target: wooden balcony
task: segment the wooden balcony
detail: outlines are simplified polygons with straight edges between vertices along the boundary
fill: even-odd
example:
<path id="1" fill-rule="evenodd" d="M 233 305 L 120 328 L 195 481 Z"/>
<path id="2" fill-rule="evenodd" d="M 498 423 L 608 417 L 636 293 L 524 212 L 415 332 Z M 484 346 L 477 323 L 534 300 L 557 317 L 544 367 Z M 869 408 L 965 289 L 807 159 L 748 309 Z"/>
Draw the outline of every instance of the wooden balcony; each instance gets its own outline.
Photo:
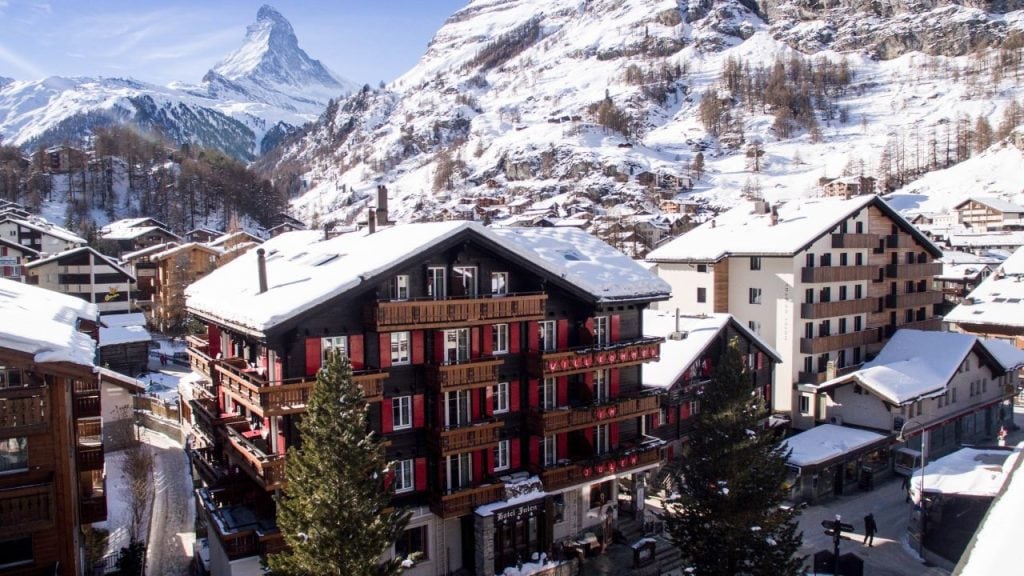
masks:
<path id="1" fill-rule="evenodd" d="M 436 495 L 432 498 L 431 509 L 434 513 L 445 519 L 463 516 L 472 512 L 476 507 L 493 502 L 506 499 L 504 483 L 499 482 L 470 488 L 443 495 Z"/>
<path id="2" fill-rule="evenodd" d="M 268 454 L 255 443 L 246 438 L 232 426 L 227 426 L 226 429 L 228 442 L 232 449 L 229 455 L 259 484 L 266 490 L 275 490 L 284 487 L 286 481 L 284 468 L 285 460 L 284 455 Z"/>
<path id="3" fill-rule="evenodd" d="M 867 266 L 820 266 L 816 267 L 803 267 L 801 270 L 801 282 L 808 283 L 848 282 L 861 281 L 866 281 L 875 278 L 877 271 L 877 267 Z"/>
<path id="4" fill-rule="evenodd" d="M 73 395 L 80 396 L 99 395 L 100 391 L 99 381 L 94 378 L 83 380 L 76 380 L 73 385 Z"/>
<path id="5" fill-rule="evenodd" d="M 944 300 L 941 291 L 929 290 L 927 291 L 893 295 L 887 295 L 885 299 L 885 304 L 887 308 L 914 308 L 941 303 Z"/>
<path id="6" fill-rule="evenodd" d="M 101 414 L 100 394 L 99 383 L 97 379 L 82 380 L 75 381 L 73 387 L 73 412 L 75 418 L 99 417 Z"/>
<path id="7" fill-rule="evenodd" d="M 877 303 L 875 299 L 865 298 L 860 299 L 847 300 L 819 303 L 804 303 L 800 305 L 801 318 L 806 319 L 815 319 L 864 314 L 873 312 Z"/>
<path id="8" fill-rule="evenodd" d="M 539 376 L 548 377 L 564 376 L 586 372 L 601 368 L 618 368 L 658 360 L 660 356 L 660 346 L 664 339 L 658 338 L 642 338 L 601 346 L 588 347 L 564 351 L 546 352 L 534 355 L 531 359 L 531 372 Z"/>
<path id="9" fill-rule="evenodd" d="M 92 418 L 90 419 L 81 419 L 76 421 L 76 438 L 79 445 L 87 446 L 102 445 L 102 421 L 98 418 Z"/>
<path id="10" fill-rule="evenodd" d="M 827 379 L 827 371 L 815 372 L 808 372 L 800 371 L 798 374 L 798 381 L 803 384 L 819 384 L 824 383 Z M 859 369 L 863 364 L 855 364 L 836 369 L 836 377 L 839 377 L 847 375 Z"/>
<path id="11" fill-rule="evenodd" d="M 431 365 L 427 367 L 427 375 L 428 383 L 444 392 L 498 384 L 498 370 L 505 360 L 493 357 L 484 357 L 453 364 Z"/>
<path id="12" fill-rule="evenodd" d="M 908 234 L 891 234 L 886 236 L 886 247 L 890 249 L 899 248 L 911 248 L 915 246 L 915 241 L 913 237 Z"/>
<path id="13" fill-rule="evenodd" d="M 35 531 L 51 528 L 54 523 L 55 507 L 53 485 L 48 483 L 0 490 L 0 537 L 18 534 L 25 534 Z"/>
<path id="14" fill-rule="evenodd" d="M 840 234 L 832 234 L 832 248 L 836 249 L 847 248 L 857 248 L 868 249 L 877 247 L 880 236 L 876 234 L 838 233 Z"/>
<path id="15" fill-rule="evenodd" d="M 80 471 L 97 470 L 102 470 L 104 463 L 104 454 L 102 444 L 97 445 L 78 445 L 76 449 L 77 451 L 77 469 Z"/>
<path id="16" fill-rule="evenodd" d="M 643 396 L 619 399 L 613 402 L 598 405 L 574 408 L 557 409 L 541 412 L 532 410 L 528 415 L 528 424 L 530 431 L 538 435 L 547 435 L 558 432 L 565 432 L 628 419 L 659 411 L 661 407 L 661 394 L 650 394 Z"/>
<path id="17" fill-rule="evenodd" d="M 585 462 L 572 462 L 542 470 L 539 474 L 546 491 L 551 491 L 598 479 L 610 474 L 625 472 L 659 462 L 661 459 L 660 442 L 639 446 L 621 449 L 606 455 L 599 456 Z"/>
<path id="18" fill-rule="evenodd" d="M 43 432 L 48 429 L 50 410 L 48 401 L 49 387 L 26 387 L 0 390 L 0 428 L 13 435 L 25 435 Z"/>
<path id="19" fill-rule="evenodd" d="M 80 506 L 80 520 L 81 524 L 88 524 L 107 520 L 107 503 L 105 494 L 101 494 L 96 496 L 80 498 L 79 502 Z"/>
<path id="20" fill-rule="evenodd" d="M 812 338 L 800 338 L 800 354 L 817 354 L 864 345 L 874 344 L 880 341 L 880 332 L 877 327 L 857 332 L 850 332 L 843 334 L 837 334 Z"/>
<path id="21" fill-rule="evenodd" d="M 911 279 L 929 279 L 942 273 L 943 266 L 941 262 L 930 262 L 928 263 L 902 264 L 888 264 L 885 268 L 886 277 L 890 278 Z"/>
<path id="22" fill-rule="evenodd" d="M 203 375 L 210 379 L 214 378 L 214 369 L 213 371 L 214 360 L 205 351 L 195 348 L 190 345 L 187 349 L 187 353 L 189 360 L 190 368 L 195 372 Z"/>
<path id="23" fill-rule="evenodd" d="M 435 442 L 442 456 L 457 454 L 494 446 L 500 441 L 499 433 L 504 424 L 501 420 L 492 419 L 487 421 L 475 423 L 460 427 L 439 429 L 436 433 Z"/>
<path id="24" fill-rule="evenodd" d="M 378 301 L 368 313 L 367 324 L 371 330 L 381 332 L 440 328 L 538 320 L 544 319 L 547 294 L 534 293 L 470 298 L 455 298 L 443 300 Z"/>
<path id="25" fill-rule="evenodd" d="M 283 537 L 272 519 L 258 516 L 256 511 L 244 504 L 233 501 L 224 501 L 225 488 L 209 490 L 201 488 L 198 492 L 198 503 L 213 521 L 208 521 L 210 537 L 218 540 L 229 560 L 235 560 L 259 555 L 265 558 L 268 554 L 286 549 Z M 229 517 L 225 512 L 232 512 Z"/>

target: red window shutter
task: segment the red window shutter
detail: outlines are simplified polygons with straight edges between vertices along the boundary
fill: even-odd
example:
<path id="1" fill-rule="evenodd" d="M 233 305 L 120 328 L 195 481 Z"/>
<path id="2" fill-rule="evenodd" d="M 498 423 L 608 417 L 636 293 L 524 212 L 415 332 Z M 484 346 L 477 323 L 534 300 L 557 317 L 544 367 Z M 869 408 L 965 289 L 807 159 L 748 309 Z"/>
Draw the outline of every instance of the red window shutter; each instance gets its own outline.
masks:
<path id="1" fill-rule="evenodd" d="M 11 266 L 8 266 L 4 265 L 2 273 L 3 277 L 10 277 L 11 275 Z"/>
<path id="2" fill-rule="evenodd" d="M 509 389 L 509 408 L 511 412 L 520 412 L 520 384 L 518 381 L 510 382 Z"/>
<path id="3" fill-rule="evenodd" d="M 485 395 L 484 412 L 485 416 L 489 417 L 493 415 L 494 407 L 494 388 L 490 386 L 485 388 Z"/>
<path id="4" fill-rule="evenodd" d="M 676 411 L 674 410 L 668 410 L 666 411 L 667 423 L 669 424 L 673 424 L 675 423 L 676 415 Z"/>
<path id="5" fill-rule="evenodd" d="M 388 469 L 384 476 L 384 488 L 385 492 L 390 492 L 394 484 L 395 473 L 394 469 Z"/>
<path id="6" fill-rule="evenodd" d="M 617 398 L 619 394 L 620 382 L 620 369 L 614 368 L 609 370 L 609 393 L 612 398 Z"/>
<path id="7" fill-rule="evenodd" d="M 539 323 L 535 321 L 527 322 L 527 331 L 528 351 L 539 351 Z"/>
<path id="8" fill-rule="evenodd" d="M 594 372 L 584 372 L 583 377 L 584 383 L 587 388 L 589 392 L 592 398 L 594 394 Z"/>
<path id="9" fill-rule="evenodd" d="M 424 407 L 424 395 L 420 394 L 421 395 L 414 395 L 412 399 L 413 417 L 413 427 L 418 428 L 422 428 L 425 422 Z"/>
<path id="10" fill-rule="evenodd" d="M 482 356 L 491 356 L 493 353 L 493 327 L 490 325 L 486 325 L 481 328 L 482 336 Z"/>
<path id="11" fill-rule="evenodd" d="M 352 370 L 361 370 L 365 369 L 365 354 L 364 337 L 361 335 L 351 335 L 348 339 L 349 356 L 351 364 Z"/>
<path id="12" fill-rule="evenodd" d="M 567 458 L 568 456 L 568 434 L 563 433 L 556 436 L 556 459 Z"/>
<path id="13" fill-rule="evenodd" d="M 391 366 L 391 338 L 390 333 L 381 333 L 379 336 L 379 363 L 381 368 L 386 368 Z"/>
<path id="14" fill-rule="evenodd" d="M 511 353 L 515 354 L 520 353 L 520 339 L 521 323 L 511 323 L 509 327 L 509 348 Z"/>
<path id="15" fill-rule="evenodd" d="M 762 370 L 764 366 L 764 353 L 759 351 L 758 353 L 757 351 L 757 370 Z"/>
<path id="16" fill-rule="evenodd" d="M 268 352 L 265 347 L 261 347 L 260 351 L 259 364 L 265 372 L 268 370 L 269 365 Z"/>
<path id="17" fill-rule="evenodd" d="M 313 376 L 318 372 L 321 366 L 321 342 L 320 338 L 306 338 L 305 346 L 306 356 L 306 376 Z"/>
<path id="18" fill-rule="evenodd" d="M 690 417 L 689 408 L 689 402 L 685 402 L 679 406 L 679 410 L 680 416 L 680 420 L 685 420 Z"/>
<path id="19" fill-rule="evenodd" d="M 528 383 L 528 408 L 533 409 L 537 409 L 539 405 L 539 381 L 536 379 L 530 379 Z"/>
<path id="20" fill-rule="evenodd" d="M 612 315 L 610 319 L 610 342 L 620 342 L 620 329 L 621 319 L 620 315 Z"/>
<path id="21" fill-rule="evenodd" d="M 471 417 L 473 421 L 479 421 L 481 416 L 481 390 L 478 388 L 471 391 Z"/>
<path id="22" fill-rule="evenodd" d="M 424 363 L 424 332 L 421 330 L 411 331 L 411 362 L 415 365 L 419 365 Z"/>
<path id="23" fill-rule="evenodd" d="M 652 428 L 656 428 L 660 427 L 662 423 L 660 421 L 660 413 L 654 413 L 651 417 L 652 424 Z"/>
<path id="24" fill-rule="evenodd" d="M 586 345 L 591 345 L 594 341 L 594 329 L 595 323 L 594 318 L 587 318 L 587 319 L 581 332 L 581 344 Z"/>
<path id="25" fill-rule="evenodd" d="M 274 364 L 274 372 L 276 380 L 283 380 L 284 378 L 283 366 L 283 362 L 280 357 L 276 357 Z"/>
<path id="26" fill-rule="evenodd" d="M 480 340 L 481 331 L 479 327 L 473 327 L 470 332 L 471 350 L 471 358 L 480 358 L 481 345 Z"/>
<path id="27" fill-rule="evenodd" d="M 427 489 L 427 481 L 428 477 L 427 470 L 427 460 L 424 456 L 420 458 L 416 458 L 414 462 L 414 483 L 416 491 L 423 491 Z"/>
<path id="28" fill-rule="evenodd" d="M 528 453 L 528 460 L 530 464 L 535 464 L 539 467 L 541 463 L 539 447 L 540 439 L 538 436 L 529 436 Z"/>
<path id="29" fill-rule="evenodd" d="M 473 483 L 483 480 L 483 456 L 482 451 L 478 451 L 475 453 L 471 454 L 473 474 Z"/>
<path id="30" fill-rule="evenodd" d="M 279 432 L 277 436 L 278 452 L 280 454 L 285 454 L 287 450 L 287 445 L 285 436 L 283 433 Z"/>
<path id="31" fill-rule="evenodd" d="M 558 407 L 563 407 L 568 406 L 568 376 L 558 377 L 556 381 L 556 399 Z"/>
<path id="32" fill-rule="evenodd" d="M 669 445 L 667 449 L 667 456 L 668 460 L 672 460 L 674 457 L 674 446 L 670 445 Z"/>
<path id="33" fill-rule="evenodd" d="M 594 447 L 594 436 L 595 432 L 593 427 L 589 427 L 584 429 L 584 435 L 589 447 Z"/>
<path id="34" fill-rule="evenodd" d="M 619 443 L 619 425 L 618 421 L 613 423 L 609 424 L 609 440 L 610 448 L 613 449 L 617 448 Z"/>
<path id="35" fill-rule="evenodd" d="M 510 467 L 513 469 L 519 468 L 521 464 L 521 448 L 520 439 L 514 438 L 509 441 L 510 461 Z"/>
<path id="36" fill-rule="evenodd" d="M 393 430 L 393 414 L 392 399 L 385 397 L 381 403 L 381 425 L 383 434 L 391 433 Z"/>
<path id="37" fill-rule="evenodd" d="M 568 319 L 559 319 L 556 324 L 556 335 L 557 349 L 562 350 L 569 348 L 568 340 L 569 342 L 569 323 Z"/>
<path id="38" fill-rule="evenodd" d="M 436 364 L 443 364 L 445 359 L 444 356 L 444 349 L 445 333 L 442 329 L 435 332 L 434 349 L 434 360 Z"/>
<path id="39" fill-rule="evenodd" d="M 495 467 L 494 450 L 492 449 L 485 449 L 486 463 L 485 469 L 488 476 L 493 476 Z"/>

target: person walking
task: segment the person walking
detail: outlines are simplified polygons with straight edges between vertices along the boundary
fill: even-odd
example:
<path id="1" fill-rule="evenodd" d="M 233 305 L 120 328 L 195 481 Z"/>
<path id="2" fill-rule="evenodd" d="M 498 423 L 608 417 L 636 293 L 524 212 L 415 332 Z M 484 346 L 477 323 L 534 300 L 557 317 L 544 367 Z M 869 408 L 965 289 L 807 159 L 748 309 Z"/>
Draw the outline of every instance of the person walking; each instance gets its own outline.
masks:
<path id="1" fill-rule="evenodd" d="M 870 513 L 864 517 L 865 531 L 864 543 L 871 547 L 873 546 L 873 539 L 874 535 L 877 531 L 877 525 L 873 513 Z"/>
<path id="2" fill-rule="evenodd" d="M 905 502 L 909 503 L 911 501 L 910 494 L 910 478 L 908 474 L 907 476 L 903 476 L 901 486 L 905 494 Z"/>

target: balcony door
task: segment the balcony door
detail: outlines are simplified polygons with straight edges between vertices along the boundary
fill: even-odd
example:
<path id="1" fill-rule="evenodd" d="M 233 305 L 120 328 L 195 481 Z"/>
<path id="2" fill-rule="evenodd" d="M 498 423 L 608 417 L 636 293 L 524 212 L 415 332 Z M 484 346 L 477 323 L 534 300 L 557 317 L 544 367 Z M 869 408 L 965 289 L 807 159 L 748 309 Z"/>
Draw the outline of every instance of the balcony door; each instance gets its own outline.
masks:
<path id="1" fill-rule="evenodd" d="M 470 359 L 471 352 L 470 343 L 470 331 L 468 328 L 445 330 L 444 355 L 446 364 L 454 364 L 466 361 Z"/>
<path id="2" fill-rule="evenodd" d="M 476 266 L 455 266 L 453 269 L 453 291 L 455 296 L 470 297 L 476 297 L 478 294 L 478 285 L 477 278 L 478 272 Z"/>
<path id="3" fill-rule="evenodd" d="M 442 300 L 447 298 L 446 268 L 442 267 L 429 267 L 427 271 L 428 295 L 435 300 Z"/>
<path id="4" fill-rule="evenodd" d="M 471 453 L 465 453 L 463 454 L 453 455 L 446 457 L 446 470 L 448 491 L 452 492 L 470 487 L 472 483 L 472 458 Z"/>
<path id="5" fill-rule="evenodd" d="M 469 424 L 471 417 L 471 390 L 461 390 L 446 393 L 445 425 L 449 427 L 457 427 Z"/>
<path id="6" fill-rule="evenodd" d="M 602 404 L 608 401 L 610 397 L 609 382 L 609 374 L 608 370 L 601 369 L 603 370 L 596 370 L 593 375 L 594 391 L 594 399 L 597 404 Z"/>
<path id="7" fill-rule="evenodd" d="M 608 317 L 606 316 L 594 317 L 594 333 L 595 345 L 599 347 L 605 347 L 609 345 L 609 340 Z"/>

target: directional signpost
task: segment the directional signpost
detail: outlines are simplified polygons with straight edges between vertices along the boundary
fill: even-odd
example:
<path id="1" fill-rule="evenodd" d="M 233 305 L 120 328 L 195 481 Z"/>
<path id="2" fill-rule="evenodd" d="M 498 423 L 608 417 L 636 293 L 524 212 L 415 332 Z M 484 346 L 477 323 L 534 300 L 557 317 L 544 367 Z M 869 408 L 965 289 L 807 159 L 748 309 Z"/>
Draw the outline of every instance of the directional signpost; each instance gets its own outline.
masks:
<path id="1" fill-rule="evenodd" d="M 852 532 L 854 529 L 853 525 L 841 522 L 841 516 L 837 514 L 835 520 L 823 520 L 821 524 L 825 529 L 825 534 L 833 537 L 834 549 L 834 563 L 833 574 L 838 576 L 839 572 L 839 547 L 843 532 Z"/>

